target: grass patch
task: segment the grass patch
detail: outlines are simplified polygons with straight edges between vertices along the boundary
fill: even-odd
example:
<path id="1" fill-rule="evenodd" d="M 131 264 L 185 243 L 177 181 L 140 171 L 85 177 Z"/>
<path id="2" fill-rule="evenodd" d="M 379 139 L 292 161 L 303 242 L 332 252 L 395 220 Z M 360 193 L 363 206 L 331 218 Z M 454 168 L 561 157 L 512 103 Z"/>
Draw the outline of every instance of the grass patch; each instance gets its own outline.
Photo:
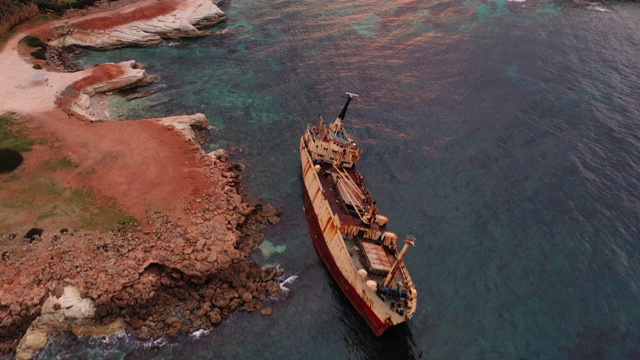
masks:
<path id="1" fill-rule="evenodd" d="M 0 207 L 13 210 L 32 214 L 36 220 L 34 226 L 40 226 L 44 221 L 52 219 L 62 223 L 77 224 L 77 229 L 109 231 L 124 222 L 138 224 L 137 219 L 119 209 L 114 202 L 101 200 L 92 190 L 70 188 L 47 176 L 40 176 L 29 179 L 24 179 L 24 187 L 17 191 L 15 195 L 10 198 L 0 199 Z"/>
<path id="2" fill-rule="evenodd" d="M 62 158 L 62 159 L 55 161 L 51 159 L 49 159 L 43 164 L 43 168 L 48 171 L 56 171 L 60 169 L 74 169 L 79 167 L 79 164 L 78 164 L 74 162 L 70 159 L 66 157 Z"/>
<path id="3" fill-rule="evenodd" d="M 28 135 L 28 128 L 26 125 L 26 120 L 13 113 L 7 113 L 0 115 L 0 148 L 11 149 L 21 152 L 25 152 L 30 151 L 35 144 L 43 143 L 43 140 L 30 138 Z"/>

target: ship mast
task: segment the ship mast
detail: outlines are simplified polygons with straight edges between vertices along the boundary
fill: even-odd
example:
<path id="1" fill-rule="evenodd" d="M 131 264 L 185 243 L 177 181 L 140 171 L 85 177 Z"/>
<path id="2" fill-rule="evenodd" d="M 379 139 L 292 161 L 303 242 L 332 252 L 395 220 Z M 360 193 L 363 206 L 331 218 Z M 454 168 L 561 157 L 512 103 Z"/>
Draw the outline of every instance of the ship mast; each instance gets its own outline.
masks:
<path id="1" fill-rule="evenodd" d="M 411 235 L 407 235 L 405 239 L 405 244 L 393 265 L 387 276 L 383 282 L 383 286 L 389 286 L 397 271 L 399 266 L 403 260 L 409 248 L 415 246 L 415 237 Z"/>
<path id="2" fill-rule="evenodd" d="M 333 131 L 337 131 L 340 129 L 342 122 L 346 115 L 347 109 L 350 103 L 353 98 L 358 96 L 357 94 L 346 92 L 347 96 L 347 100 L 342 110 L 338 116 L 335 120 L 332 125 L 332 129 Z"/>

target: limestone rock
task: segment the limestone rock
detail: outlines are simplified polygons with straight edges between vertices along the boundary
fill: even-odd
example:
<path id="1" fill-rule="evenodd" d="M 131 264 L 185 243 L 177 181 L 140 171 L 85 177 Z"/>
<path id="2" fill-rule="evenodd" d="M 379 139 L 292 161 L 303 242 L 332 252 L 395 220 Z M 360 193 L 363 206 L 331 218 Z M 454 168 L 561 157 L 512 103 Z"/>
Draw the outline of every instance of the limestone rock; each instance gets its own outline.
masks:
<path id="1" fill-rule="evenodd" d="M 122 321 L 118 320 L 106 325 L 98 325 L 91 321 L 95 313 L 95 306 L 90 299 L 82 298 L 78 289 L 72 286 L 65 286 L 60 297 L 55 295 L 60 293 L 59 285 L 55 290 L 55 294 L 51 294 L 42 307 L 42 315 L 33 321 L 20 341 L 16 350 L 16 359 L 30 359 L 47 344 L 49 334 L 52 330 L 71 331 L 77 335 L 84 335 L 111 334 L 124 328 Z"/>
<path id="2" fill-rule="evenodd" d="M 201 32 L 197 27 L 211 26 L 226 20 L 227 16 L 210 0 L 183 0 L 174 11 L 168 14 L 145 20 L 140 20 L 103 30 L 86 30 L 74 27 L 73 24 L 62 30 L 59 37 L 49 42 L 50 45 L 61 47 L 74 45 L 93 49 L 104 50 L 128 46 L 150 46 L 158 44 L 165 38 L 194 37 L 208 35 L 208 32 Z"/>
<path id="3" fill-rule="evenodd" d="M 177 130 L 184 134 L 187 139 L 194 141 L 196 140 L 194 129 L 208 129 L 209 123 L 205 115 L 201 113 L 195 113 L 197 114 L 169 117 L 161 118 L 156 121 L 166 126 L 173 126 L 175 130 Z"/>

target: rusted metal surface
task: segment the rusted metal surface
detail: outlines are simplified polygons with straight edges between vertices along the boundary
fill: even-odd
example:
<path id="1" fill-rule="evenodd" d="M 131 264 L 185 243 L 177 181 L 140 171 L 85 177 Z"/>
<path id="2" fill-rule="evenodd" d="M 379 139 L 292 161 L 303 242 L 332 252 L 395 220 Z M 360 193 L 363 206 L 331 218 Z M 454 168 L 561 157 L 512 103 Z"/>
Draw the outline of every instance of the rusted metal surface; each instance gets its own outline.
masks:
<path id="1" fill-rule="evenodd" d="M 415 311 L 417 292 L 403 262 L 398 265 L 400 270 L 394 278 L 397 284 L 402 284 L 407 290 L 406 308 L 400 313 L 395 306 L 390 306 L 391 301 L 380 296 L 365 283 L 369 279 L 381 284 L 385 277 L 368 274 L 364 277 L 358 273 L 359 267 L 363 263 L 359 257 L 363 250 L 358 248 L 354 239 L 366 243 L 367 251 L 375 252 L 376 262 L 375 267 L 387 272 L 390 267 L 390 260 L 382 256 L 386 251 L 392 262 L 394 258 L 395 247 L 384 250 L 382 245 L 385 228 L 373 222 L 366 224 L 348 207 L 356 202 L 352 200 L 346 204 L 334 182 L 334 178 L 331 172 L 334 165 L 330 163 L 315 164 L 311 156 L 307 143 L 313 140 L 314 134 L 309 128 L 300 141 L 301 162 L 304 186 L 305 211 L 314 244 L 324 263 L 340 287 L 356 309 L 364 318 L 373 331 L 379 336 L 389 327 L 403 322 L 409 319 Z M 359 203 L 364 204 L 372 201 L 363 183 L 363 179 L 353 165 L 342 170 L 349 173 L 352 183 L 345 185 L 353 196 L 365 196 L 368 200 L 359 199 Z M 348 249 L 347 240 L 352 244 Z M 357 148 L 359 157 L 361 151 Z"/>

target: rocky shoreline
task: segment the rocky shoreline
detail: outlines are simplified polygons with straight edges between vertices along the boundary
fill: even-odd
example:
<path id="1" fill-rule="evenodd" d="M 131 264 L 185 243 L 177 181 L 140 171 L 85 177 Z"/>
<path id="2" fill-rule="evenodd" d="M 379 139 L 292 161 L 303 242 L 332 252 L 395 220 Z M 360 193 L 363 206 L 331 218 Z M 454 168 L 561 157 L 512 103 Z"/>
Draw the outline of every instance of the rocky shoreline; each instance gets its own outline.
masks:
<path id="1" fill-rule="evenodd" d="M 240 182 L 243 166 L 229 162 L 223 150 L 206 154 L 195 139 L 194 131 L 209 126 L 203 114 L 160 119 L 136 120 L 153 122 L 183 134 L 197 158 L 203 175 L 212 183 L 207 192 L 182 199 L 171 209 L 149 209 L 141 223 L 124 223 L 110 232 L 72 232 L 66 229 L 48 229 L 19 243 L 15 233 L 3 235 L 1 243 L 14 243 L 14 247 L 3 247 L 3 259 L 0 266 L 0 354 L 15 354 L 18 359 L 30 359 L 46 344 L 48 333 L 55 329 L 72 332 L 78 335 L 105 334 L 124 329 L 143 340 L 211 328 L 235 311 L 252 312 L 261 309 L 264 299 L 283 295 L 280 284 L 282 274 L 274 267 L 262 268 L 248 257 L 263 237 L 261 232 L 266 225 L 277 223 L 280 213 L 270 205 L 250 204 L 244 199 Z M 71 59 L 64 47 L 75 46 L 104 49 L 131 45 L 150 46 L 167 37 L 202 36 L 207 34 L 196 29 L 223 21 L 227 18 L 210 0 L 165 1 L 151 3 L 154 16 L 136 16 L 136 11 L 126 11 L 131 21 L 93 30 L 87 20 L 56 28 L 53 37 L 46 39 L 58 54 L 49 65 L 67 70 L 78 70 L 76 65 L 69 66 Z M 155 79 L 134 61 L 117 64 L 105 64 L 94 67 L 89 75 L 70 85 L 58 96 L 57 105 L 77 120 L 90 121 L 108 119 L 108 114 L 96 113 L 94 95 L 147 84 Z M 95 19 L 93 23 L 104 24 L 104 17 Z M 271 309 L 263 309 L 263 315 L 271 315 Z"/>
<path id="2" fill-rule="evenodd" d="M 283 275 L 274 267 L 261 268 L 259 264 L 246 258 L 262 239 L 261 231 L 265 225 L 277 223 L 279 214 L 272 206 L 250 205 L 242 200 L 239 181 L 242 166 L 227 162 L 224 155 L 216 156 L 202 154 L 207 173 L 219 184 L 203 196 L 189 200 L 183 208 L 184 218 L 176 221 L 162 211 L 149 211 L 145 226 L 127 223 L 106 234 L 91 232 L 72 233 L 64 231 L 57 233 L 46 232 L 25 240 L 22 249 L 27 254 L 18 259 L 7 253 L 0 283 L 5 284 L 0 292 L 2 303 L 0 307 L 0 352 L 6 354 L 16 350 L 18 359 L 29 358 L 41 348 L 32 345 L 45 346 L 48 331 L 55 329 L 72 331 L 83 334 L 99 334 L 101 328 L 114 330 L 125 329 L 141 340 L 211 328 L 235 311 L 255 311 L 261 308 L 261 301 L 281 293 L 278 277 Z M 92 303 L 93 313 L 78 323 L 79 317 L 62 313 L 64 307 L 46 306 L 47 297 L 61 298 L 66 287 L 72 287 Z M 15 273 L 25 267 L 32 268 L 32 279 Z M 44 260 L 36 248 L 45 249 L 51 257 Z M 74 331 L 80 324 L 83 331 Z M 19 279 L 10 283 L 6 279 L 15 279 Z M 114 327 L 113 322 L 122 322 Z"/>

